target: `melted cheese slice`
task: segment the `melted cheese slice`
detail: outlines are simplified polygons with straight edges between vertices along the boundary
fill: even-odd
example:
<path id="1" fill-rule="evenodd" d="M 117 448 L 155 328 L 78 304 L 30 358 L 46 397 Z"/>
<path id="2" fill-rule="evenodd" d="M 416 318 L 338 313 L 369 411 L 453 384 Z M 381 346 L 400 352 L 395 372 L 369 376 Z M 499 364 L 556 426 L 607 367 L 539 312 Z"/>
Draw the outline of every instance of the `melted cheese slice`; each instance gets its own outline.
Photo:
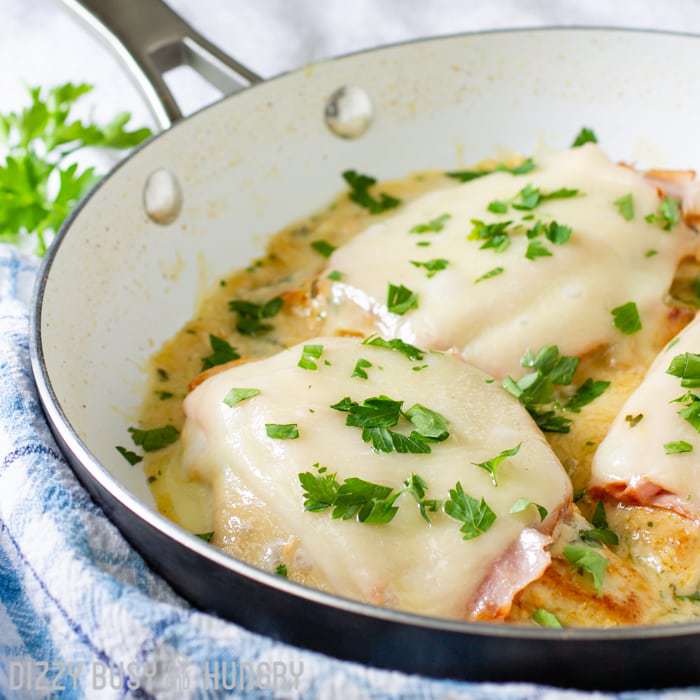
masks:
<path id="1" fill-rule="evenodd" d="M 700 512 L 700 435 L 678 412 L 685 405 L 671 402 L 688 391 L 680 386 L 680 379 L 666 372 L 673 358 L 682 353 L 700 353 L 700 315 L 658 355 L 641 384 L 626 401 L 596 453 L 592 465 L 591 489 L 595 493 L 607 494 L 626 502 L 669 508 L 682 514 L 698 516 Z M 694 447 L 692 452 L 666 455 L 664 443 L 685 441 Z M 631 420 L 640 415 L 644 416 L 632 428 L 627 416 Z"/>
<path id="2" fill-rule="evenodd" d="M 468 361 L 498 377 L 519 372 L 519 359 L 526 349 L 557 343 L 564 354 L 577 355 L 622 337 L 611 322 L 611 309 L 631 301 L 636 302 L 645 329 L 632 341 L 638 343 L 657 330 L 668 308 L 662 303 L 680 259 L 696 250 L 696 234 L 682 222 L 668 233 L 643 218 L 658 209 L 660 199 L 655 186 L 634 170 L 611 163 L 597 146 L 591 144 L 537 158 L 537 169 L 521 177 L 499 172 L 421 196 L 393 216 L 371 227 L 332 254 L 328 269 L 342 272 L 342 281 L 328 286 L 328 330 L 355 328 L 368 321 L 386 338 L 397 337 L 428 349 L 458 349 Z M 553 255 L 530 260 L 524 256 L 529 242 L 523 231 L 535 223 L 521 218 L 530 213 L 545 223 L 554 220 L 573 229 L 571 239 L 563 245 L 554 245 L 541 235 L 539 239 Z M 506 215 L 491 214 L 486 208 L 492 200 L 510 200 L 530 182 L 545 194 L 563 188 L 578 189 L 579 197 L 545 201 L 531 212 L 509 209 Z M 491 222 L 511 220 L 524 225 L 505 252 L 479 248 L 483 241 L 467 240 L 473 218 Z M 388 284 L 402 284 L 419 295 L 419 307 L 400 316 L 386 310 Z M 417 234 L 410 229 L 444 214 L 451 215 L 441 232 Z M 634 196 L 635 219 L 626 221 L 613 203 L 627 194 Z M 411 262 L 446 259 L 449 266 L 428 278 L 426 271 Z M 478 283 L 474 280 L 499 266 L 504 272 Z M 416 245 L 428 241 L 428 248 Z"/>
<path id="3" fill-rule="evenodd" d="M 183 434 L 185 470 L 212 484 L 216 508 L 223 512 L 230 541 L 249 536 L 243 523 L 231 527 L 230 508 L 242 503 L 257 509 L 256 534 L 269 542 L 281 536 L 285 546 L 298 545 L 315 584 L 341 595 L 379 604 L 437 616 L 505 616 L 515 592 L 542 574 L 549 562 L 548 536 L 571 501 L 571 484 L 555 456 L 523 407 L 483 373 L 465 363 L 458 355 L 430 353 L 418 364 L 398 352 L 364 345 L 353 339 L 333 337 L 308 341 L 325 347 L 316 371 L 299 368 L 302 345 L 268 358 L 224 370 L 198 386 L 185 400 L 186 423 Z M 468 542 L 460 534 L 460 523 L 440 511 L 432 515 L 432 526 L 425 523 L 411 494 L 403 493 L 397 502 L 399 512 L 389 524 L 371 525 L 352 520 L 333 520 L 328 512 L 306 512 L 298 473 L 314 471 L 315 462 L 336 473 L 339 482 L 354 476 L 398 490 L 413 472 L 429 484 L 427 498 L 446 499 L 458 481 L 473 498 L 484 499 L 498 516 L 491 529 Z M 357 402 L 383 394 L 404 402 L 404 411 L 418 402 L 443 415 L 449 422 L 449 438 L 433 445 L 431 454 L 379 453 L 362 440 L 362 430 L 345 425 L 346 414 L 329 407 L 348 395 Z M 499 466 L 497 487 L 484 469 L 474 466 L 520 444 L 519 452 Z M 271 439 L 265 432 L 267 423 L 298 425 L 299 439 Z M 230 407 L 223 400 L 232 388 L 257 388 L 261 394 Z M 509 512 L 515 501 L 523 498 L 546 507 L 550 515 L 542 524 L 534 505 L 515 515 Z M 368 380 L 351 376 L 358 358 L 369 359 Z M 262 557 L 252 563 L 274 569 L 274 562 Z M 298 578 L 293 561 L 288 565 L 290 578 Z M 410 431 L 408 423 L 395 430 Z M 415 365 L 428 365 L 416 372 Z"/>

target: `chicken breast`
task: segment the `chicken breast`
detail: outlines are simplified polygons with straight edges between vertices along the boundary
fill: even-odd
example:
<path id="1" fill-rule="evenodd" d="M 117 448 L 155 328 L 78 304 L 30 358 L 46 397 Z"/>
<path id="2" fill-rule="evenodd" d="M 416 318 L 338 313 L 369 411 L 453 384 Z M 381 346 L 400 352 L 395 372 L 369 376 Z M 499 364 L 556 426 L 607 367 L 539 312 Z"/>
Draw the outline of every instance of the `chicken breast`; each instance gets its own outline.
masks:
<path id="1" fill-rule="evenodd" d="M 669 509 L 694 518 L 700 518 L 700 465 L 697 454 L 700 449 L 700 396 L 692 389 L 700 384 L 700 317 L 696 317 L 657 357 L 639 387 L 630 395 L 595 454 L 592 465 L 591 489 L 594 494 L 611 497 L 623 502 Z"/>
<path id="2" fill-rule="evenodd" d="M 499 619 L 508 615 L 514 594 L 543 574 L 551 559 L 547 550 L 561 517 L 570 511 L 571 487 L 563 468 L 523 407 L 494 381 L 455 354 L 425 353 L 412 346 L 336 337 L 318 338 L 266 359 L 232 367 L 206 379 L 185 399 L 184 468 L 187 474 L 212 485 L 217 544 L 259 566 L 284 572 L 290 577 L 348 597 L 423 614 L 460 618 Z"/>
<path id="3" fill-rule="evenodd" d="M 649 179 L 629 167 L 612 163 L 595 144 L 538 157 L 535 169 L 522 174 L 500 171 L 423 195 L 395 214 L 361 233 L 332 254 L 328 266 L 336 279 L 322 283 L 327 315 L 326 332 L 351 328 L 374 329 L 387 339 L 397 337 L 428 349 L 456 349 L 470 362 L 499 378 L 518 372 L 520 355 L 526 350 L 556 343 L 564 354 L 579 356 L 594 348 L 619 341 L 625 337 L 613 323 L 612 311 L 634 302 L 643 326 L 630 345 L 647 342 L 665 323 L 667 308 L 664 301 L 680 259 L 695 254 L 697 234 L 683 221 L 677 200 L 666 201 L 663 185 L 690 202 L 689 181 L 677 182 L 664 171 L 655 171 Z"/>

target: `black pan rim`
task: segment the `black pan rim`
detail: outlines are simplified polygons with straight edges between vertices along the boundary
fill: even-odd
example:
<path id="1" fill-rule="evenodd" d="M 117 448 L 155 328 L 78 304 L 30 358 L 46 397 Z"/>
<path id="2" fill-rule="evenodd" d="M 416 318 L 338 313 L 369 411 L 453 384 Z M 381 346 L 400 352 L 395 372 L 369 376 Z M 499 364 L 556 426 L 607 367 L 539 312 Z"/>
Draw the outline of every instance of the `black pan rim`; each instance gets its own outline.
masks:
<path id="1" fill-rule="evenodd" d="M 183 123 L 241 94 L 257 87 L 295 75 L 306 68 L 302 67 L 282 73 L 204 107 L 195 112 L 165 131 L 158 133 L 140 145 L 110 171 L 79 204 L 63 224 L 40 266 L 34 288 L 30 320 L 30 357 L 32 371 L 41 403 L 52 431 L 60 436 L 74 459 L 130 513 L 174 542 L 238 575 L 251 579 L 260 584 L 281 590 L 289 595 L 358 615 L 411 626 L 464 634 L 509 639 L 530 639 L 575 642 L 638 640 L 681 637 L 700 635 L 700 622 L 622 627 L 613 629 L 591 628 L 568 628 L 557 630 L 519 625 L 502 625 L 437 618 L 384 608 L 316 590 L 287 580 L 229 556 L 204 542 L 140 501 L 103 467 L 81 439 L 65 415 L 48 376 L 41 331 L 43 301 L 52 264 L 73 223 L 99 190 L 109 182 L 114 174 L 154 141 L 177 129 Z M 424 44 L 462 37 L 523 34 L 547 32 L 580 33 L 594 32 L 656 35 L 700 39 L 700 35 L 687 32 L 603 26 L 547 26 L 541 27 L 503 28 L 451 34 L 434 37 L 414 39 L 351 52 L 321 61 L 317 65 L 414 44 Z"/>

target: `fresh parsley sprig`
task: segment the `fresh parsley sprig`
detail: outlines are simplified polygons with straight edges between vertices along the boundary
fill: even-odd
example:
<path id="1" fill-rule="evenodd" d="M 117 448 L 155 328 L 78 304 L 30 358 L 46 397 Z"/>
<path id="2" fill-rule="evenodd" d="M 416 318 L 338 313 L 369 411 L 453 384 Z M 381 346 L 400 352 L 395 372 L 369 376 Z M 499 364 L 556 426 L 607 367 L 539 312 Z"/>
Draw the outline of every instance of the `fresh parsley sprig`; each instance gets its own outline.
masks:
<path id="1" fill-rule="evenodd" d="M 342 173 L 344 179 L 350 188 L 349 198 L 358 205 L 368 210 L 370 214 L 376 215 L 400 205 L 401 199 L 391 196 L 384 192 L 380 192 L 378 198 L 373 196 L 370 192 L 370 188 L 374 186 L 377 182 L 375 178 L 361 174 L 354 170 L 347 170 Z"/>
<path id="2" fill-rule="evenodd" d="M 36 234 L 38 254 L 43 256 L 51 239 L 77 203 L 100 177 L 93 167 L 82 167 L 72 160 L 76 153 L 88 147 L 117 150 L 129 149 L 139 144 L 152 134 L 147 128 L 130 131 L 126 127 L 132 116 L 127 112 L 121 113 L 105 125 L 70 118 L 76 103 L 93 89 L 91 85 L 66 83 L 46 89 L 35 87 L 29 88 L 30 104 L 20 111 L 0 114 L 0 146 L 4 146 L 4 161 L 0 161 L 0 240 L 17 244 Z"/>

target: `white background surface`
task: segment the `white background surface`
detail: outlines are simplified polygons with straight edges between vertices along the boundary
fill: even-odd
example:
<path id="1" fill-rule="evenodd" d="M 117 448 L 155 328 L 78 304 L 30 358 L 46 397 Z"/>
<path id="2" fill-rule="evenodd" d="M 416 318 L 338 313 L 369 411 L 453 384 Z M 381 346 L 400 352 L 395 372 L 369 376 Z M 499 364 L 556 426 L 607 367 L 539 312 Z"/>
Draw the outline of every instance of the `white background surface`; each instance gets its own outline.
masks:
<path id="1" fill-rule="evenodd" d="M 243 63 L 266 77 L 327 56 L 417 37 L 493 28 L 551 25 L 589 25 L 626 26 L 674 30 L 700 33 L 700 0 L 169 0 L 169 4 L 208 37 Z M 23 83 L 48 85 L 69 80 L 95 83 L 97 91 L 86 100 L 104 120 L 120 110 L 131 110 L 137 122 L 151 124 L 150 115 L 117 62 L 106 49 L 62 8 L 60 0 L 0 0 L 0 111 L 16 110 L 24 100 Z M 210 92 L 185 83 L 184 106 L 188 112 L 207 101 Z"/>

